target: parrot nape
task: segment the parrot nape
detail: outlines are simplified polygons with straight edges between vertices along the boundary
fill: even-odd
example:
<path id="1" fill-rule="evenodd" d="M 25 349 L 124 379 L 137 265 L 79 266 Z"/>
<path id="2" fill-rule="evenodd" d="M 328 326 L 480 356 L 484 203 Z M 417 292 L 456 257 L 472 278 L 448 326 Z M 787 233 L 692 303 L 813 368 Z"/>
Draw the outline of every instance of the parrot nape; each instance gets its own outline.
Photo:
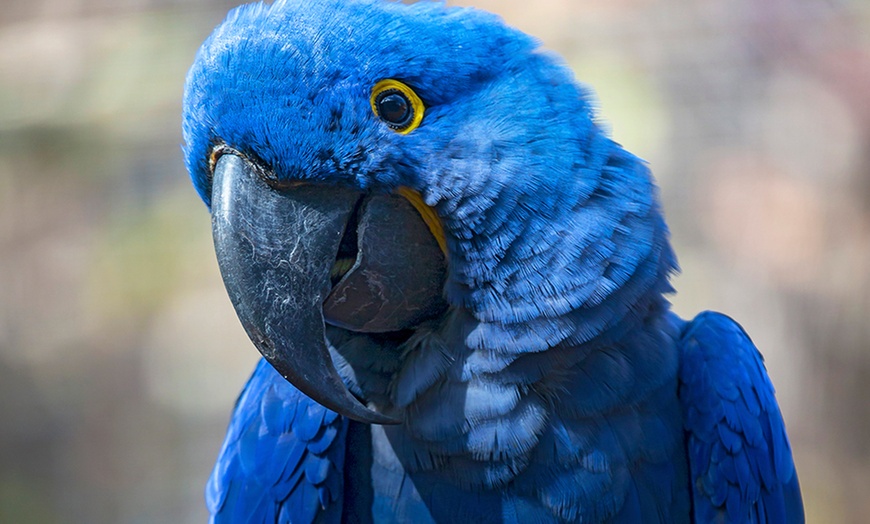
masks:
<path id="1" fill-rule="evenodd" d="M 677 266 L 648 166 L 609 138 L 596 122 L 591 97 L 559 59 L 492 14 L 425 1 L 411 5 L 381 0 L 281 0 L 236 8 L 202 45 L 187 76 L 183 111 L 184 159 L 196 189 L 210 210 L 217 258 L 228 294 L 249 337 L 263 357 L 240 396 L 205 494 L 212 522 L 489 523 L 803 522 L 801 495 L 785 427 L 761 355 L 737 322 L 709 311 L 685 322 L 671 312 L 665 296 Z"/>

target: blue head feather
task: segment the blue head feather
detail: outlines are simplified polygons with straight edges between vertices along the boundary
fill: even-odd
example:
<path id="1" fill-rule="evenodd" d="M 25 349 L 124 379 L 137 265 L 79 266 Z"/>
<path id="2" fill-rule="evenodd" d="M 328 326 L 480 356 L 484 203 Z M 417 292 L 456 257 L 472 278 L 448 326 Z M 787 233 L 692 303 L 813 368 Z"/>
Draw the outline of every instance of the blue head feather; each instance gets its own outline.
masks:
<path id="1" fill-rule="evenodd" d="M 446 9 L 441 4 L 422 3 L 412 6 L 374 1 L 317 0 L 304 2 L 289 0 L 272 5 L 252 4 L 236 8 L 202 46 L 187 79 L 183 125 L 186 163 L 201 197 L 209 203 L 208 162 L 209 150 L 217 140 L 266 161 L 278 177 L 340 183 L 365 189 L 417 182 L 413 163 L 432 150 L 433 140 L 455 131 L 464 119 L 475 119 L 475 114 L 456 114 L 456 103 L 490 86 L 493 78 L 503 73 L 500 65 L 532 50 L 535 44 L 527 37 L 500 24 L 495 16 L 472 10 Z M 397 78 L 411 85 L 427 104 L 426 124 L 412 136 L 398 137 L 372 114 L 369 98 L 373 84 L 384 78 Z"/>
<path id="2" fill-rule="evenodd" d="M 645 279 L 660 280 L 676 266 L 654 196 L 654 187 L 645 165 L 613 142 L 595 125 L 589 95 L 556 57 L 540 51 L 535 40 L 505 25 L 496 16 L 471 9 L 447 8 L 439 3 L 422 2 L 409 6 L 383 1 L 287 0 L 272 5 L 254 4 L 236 8 L 202 46 L 186 82 L 183 126 L 187 167 L 200 196 L 209 205 L 209 153 L 218 142 L 266 163 L 278 178 L 329 182 L 369 190 L 390 191 L 401 185 L 417 189 L 438 212 L 447 230 L 452 264 L 447 296 L 483 321 L 522 322 L 537 318 L 556 318 L 581 307 L 595 308 L 643 269 Z M 388 77 L 410 84 L 427 106 L 422 126 L 406 136 L 394 133 L 372 113 L 369 100 L 373 84 Z M 652 255 L 661 263 L 647 263 Z"/>

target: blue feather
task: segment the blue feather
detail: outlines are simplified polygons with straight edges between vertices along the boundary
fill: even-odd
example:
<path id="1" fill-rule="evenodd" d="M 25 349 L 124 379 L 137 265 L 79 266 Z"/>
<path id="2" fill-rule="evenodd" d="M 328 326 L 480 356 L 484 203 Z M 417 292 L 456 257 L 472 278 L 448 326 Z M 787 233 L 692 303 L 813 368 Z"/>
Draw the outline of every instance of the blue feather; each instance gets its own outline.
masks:
<path id="1" fill-rule="evenodd" d="M 254 523 L 279 521 L 310 523 L 318 515 L 340 518 L 340 499 L 329 496 L 331 492 L 338 493 L 343 483 L 344 443 L 346 431 L 346 420 L 327 415 L 328 410 L 303 395 L 279 375 L 265 361 L 261 360 L 240 398 L 223 447 L 207 488 L 207 499 L 213 522 L 250 522 Z"/>
<path id="2" fill-rule="evenodd" d="M 680 394 L 688 437 L 689 462 L 692 481 L 695 519 L 699 522 L 717 515 L 727 515 L 729 522 L 751 522 L 788 523 L 803 521 L 803 512 L 796 475 L 782 419 L 760 355 L 749 338 L 733 320 L 716 313 L 701 313 L 687 328 L 682 340 L 683 354 L 680 371 Z"/>

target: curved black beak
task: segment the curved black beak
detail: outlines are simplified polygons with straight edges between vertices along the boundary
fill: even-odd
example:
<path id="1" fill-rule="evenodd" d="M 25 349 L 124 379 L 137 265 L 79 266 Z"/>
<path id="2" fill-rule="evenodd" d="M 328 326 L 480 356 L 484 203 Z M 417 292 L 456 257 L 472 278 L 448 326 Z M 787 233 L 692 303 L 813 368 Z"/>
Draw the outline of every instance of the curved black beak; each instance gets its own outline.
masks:
<path id="1" fill-rule="evenodd" d="M 223 154 L 216 163 L 212 191 L 212 220 L 214 241 L 219 265 L 229 296 L 248 335 L 265 359 L 284 377 L 306 395 L 336 412 L 362 422 L 382 424 L 400 423 L 396 419 L 366 407 L 350 393 L 335 369 L 326 344 L 322 304 L 330 291 L 330 271 L 337 254 L 344 230 L 360 194 L 350 189 L 307 185 L 284 191 L 269 187 L 248 161 L 234 154 Z"/>

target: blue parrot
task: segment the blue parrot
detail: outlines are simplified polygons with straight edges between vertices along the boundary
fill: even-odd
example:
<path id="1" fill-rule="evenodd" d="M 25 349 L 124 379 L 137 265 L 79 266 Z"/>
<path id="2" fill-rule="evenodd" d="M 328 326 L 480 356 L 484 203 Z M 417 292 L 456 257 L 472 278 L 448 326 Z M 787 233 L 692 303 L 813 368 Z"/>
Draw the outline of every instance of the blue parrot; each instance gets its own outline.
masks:
<path id="1" fill-rule="evenodd" d="M 488 13 L 431 2 L 408 4 L 378 0 L 283 0 L 235 8 L 200 48 L 186 81 L 183 115 L 185 161 L 195 188 L 210 210 L 216 253 L 227 291 L 246 332 L 263 357 L 240 396 L 205 494 L 212 522 L 613 523 L 745 522 L 794 523 L 804 521 L 799 484 L 784 423 L 760 354 L 738 323 L 721 314 L 707 311 L 687 322 L 669 311 L 670 276 L 678 267 L 647 165 L 609 138 L 596 123 L 590 96 L 559 58 L 541 50 L 537 42 Z"/>

